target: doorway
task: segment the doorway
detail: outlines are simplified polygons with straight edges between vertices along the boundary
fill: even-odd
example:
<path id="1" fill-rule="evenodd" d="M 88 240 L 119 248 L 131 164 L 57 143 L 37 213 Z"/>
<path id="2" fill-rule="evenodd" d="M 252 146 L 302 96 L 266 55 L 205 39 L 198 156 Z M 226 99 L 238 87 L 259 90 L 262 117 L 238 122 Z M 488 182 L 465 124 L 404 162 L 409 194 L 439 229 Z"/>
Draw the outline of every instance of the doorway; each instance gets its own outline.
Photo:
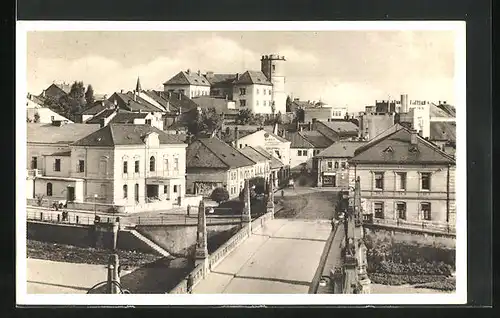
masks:
<path id="1" fill-rule="evenodd" d="M 146 187 L 146 191 L 147 197 L 152 199 L 153 198 L 158 198 L 159 196 L 159 186 L 157 185 L 147 185 Z"/>
<path id="2" fill-rule="evenodd" d="M 74 186 L 67 186 L 67 196 L 66 200 L 69 202 L 73 202 L 75 199 L 75 190 Z"/>

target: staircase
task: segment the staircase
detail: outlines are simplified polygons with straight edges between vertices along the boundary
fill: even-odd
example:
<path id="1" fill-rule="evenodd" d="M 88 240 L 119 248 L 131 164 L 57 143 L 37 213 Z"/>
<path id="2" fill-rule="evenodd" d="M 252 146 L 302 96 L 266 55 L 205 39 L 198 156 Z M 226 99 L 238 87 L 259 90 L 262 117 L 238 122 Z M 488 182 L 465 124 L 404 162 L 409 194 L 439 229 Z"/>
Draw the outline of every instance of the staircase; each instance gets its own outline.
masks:
<path id="1" fill-rule="evenodd" d="M 130 232 L 130 233 L 143 242 L 159 254 L 165 257 L 169 257 L 170 255 L 169 253 L 152 241 L 134 229 L 128 231 Z"/>

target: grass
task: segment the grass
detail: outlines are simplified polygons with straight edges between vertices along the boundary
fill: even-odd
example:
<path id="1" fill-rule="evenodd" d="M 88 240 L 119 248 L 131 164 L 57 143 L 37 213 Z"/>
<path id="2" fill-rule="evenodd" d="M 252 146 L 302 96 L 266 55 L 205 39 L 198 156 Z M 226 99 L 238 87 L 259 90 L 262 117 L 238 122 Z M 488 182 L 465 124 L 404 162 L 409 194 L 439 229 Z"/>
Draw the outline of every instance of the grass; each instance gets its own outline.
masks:
<path id="1" fill-rule="evenodd" d="M 316 192 L 301 194 L 293 196 L 286 196 L 279 199 L 283 209 L 275 214 L 277 218 L 289 218 L 312 219 L 333 219 L 335 208 L 338 198 L 338 192 L 323 191 L 321 192 Z"/>
<path id="2" fill-rule="evenodd" d="M 60 244 L 28 240 L 27 243 L 27 257 L 31 258 L 55 261 L 86 264 L 105 265 L 108 263 L 109 255 L 113 253 L 110 250 L 98 249 L 90 247 L 86 248 Z M 162 258 L 162 256 L 132 251 L 118 250 L 114 252 L 118 255 L 120 263 L 124 268 L 137 268 L 156 261 Z"/>

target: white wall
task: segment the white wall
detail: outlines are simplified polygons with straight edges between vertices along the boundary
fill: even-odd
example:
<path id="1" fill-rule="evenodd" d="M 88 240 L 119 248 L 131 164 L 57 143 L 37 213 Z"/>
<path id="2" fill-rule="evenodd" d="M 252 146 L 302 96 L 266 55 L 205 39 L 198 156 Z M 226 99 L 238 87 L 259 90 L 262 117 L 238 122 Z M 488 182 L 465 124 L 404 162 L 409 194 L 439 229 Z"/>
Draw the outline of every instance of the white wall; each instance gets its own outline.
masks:
<path id="1" fill-rule="evenodd" d="M 253 113 L 258 114 L 272 114 L 272 86 L 266 85 L 234 85 L 233 90 L 233 100 L 235 101 L 235 105 L 237 109 L 250 109 Z M 247 106 L 241 106 L 241 100 L 245 100 Z M 240 89 L 244 89 L 246 90 L 243 96 Z"/>
<path id="2" fill-rule="evenodd" d="M 192 98 L 198 96 L 209 96 L 210 94 L 210 87 L 208 86 L 185 85 L 164 85 L 164 91 L 166 92 L 170 91 L 179 92 L 184 91 L 184 95 L 189 96 L 187 97 Z"/>
<path id="3" fill-rule="evenodd" d="M 254 133 L 241 138 L 237 142 L 238 148 L 243 148 L 246 146 L 251 146 L 253 147 L 260 146 L 267 150 L 271 154 L 278 158 L 274 151 L 279 151 L 281 158 L 280 160 L 286 165 L 290 165 L 290 147 L 291 141 L 283 142 L 277 139 L 270 134 L 263 130 L 261 130 Z"/>

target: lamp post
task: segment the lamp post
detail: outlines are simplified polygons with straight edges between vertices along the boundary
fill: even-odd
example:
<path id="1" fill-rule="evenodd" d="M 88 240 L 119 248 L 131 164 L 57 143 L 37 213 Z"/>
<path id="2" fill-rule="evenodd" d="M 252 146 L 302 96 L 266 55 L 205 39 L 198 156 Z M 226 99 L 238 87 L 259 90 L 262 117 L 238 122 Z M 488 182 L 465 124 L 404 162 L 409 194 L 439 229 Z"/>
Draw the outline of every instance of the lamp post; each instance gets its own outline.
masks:
<path id="1" fill-rule="evenodd" d="M 97 211 L 96 204 L 96 200 L 98 196 L 97 194 L 94 194 L 94 214 L 95 218 L 93 219 L 97 220 Z"/>

